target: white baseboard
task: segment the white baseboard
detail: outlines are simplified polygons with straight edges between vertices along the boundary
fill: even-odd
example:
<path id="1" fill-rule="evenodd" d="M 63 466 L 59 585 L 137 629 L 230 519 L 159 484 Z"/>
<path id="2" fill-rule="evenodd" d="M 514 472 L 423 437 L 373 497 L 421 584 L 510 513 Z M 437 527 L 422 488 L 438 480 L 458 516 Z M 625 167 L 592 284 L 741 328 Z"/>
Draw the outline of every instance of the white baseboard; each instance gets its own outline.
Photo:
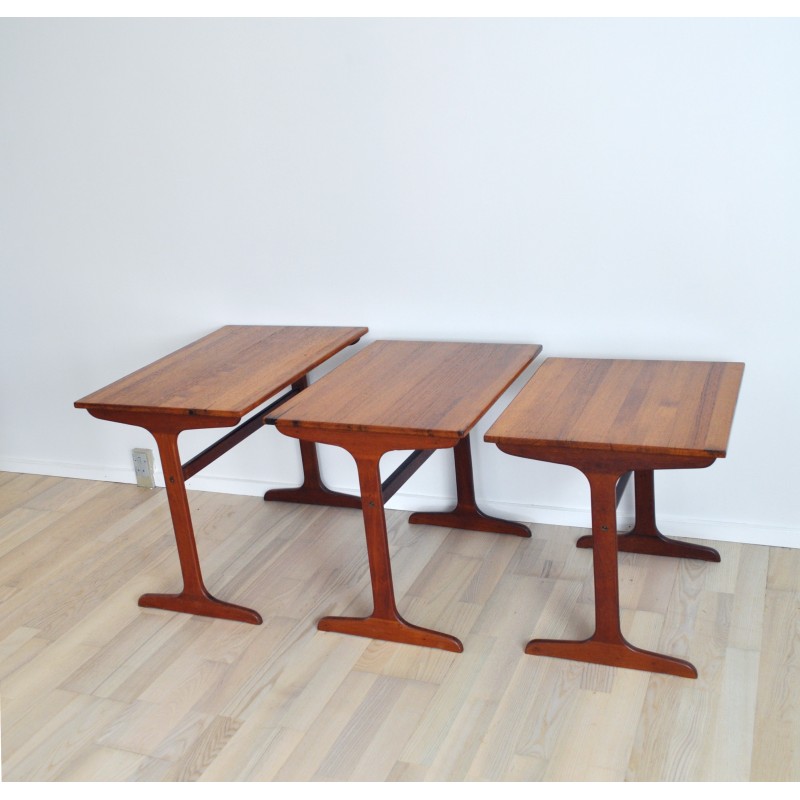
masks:
<path id="1" fill-rule="evenodd" d="M 726 520 L 698 519 L 658 514 L 658 525 L 665 534 L 676 537 L 790 548 L 800 548 L 800 528 L 794 528 Z M 0 471 L 127 483 L 135 483 L 133 468 L 99 466 L 0 458 Z M 486 513 L 525 523 L 557 525 L 584 529 L 590 527 L 590 513 L 588 508 L 554 507 L 485 501 L 482 506 Z M 215 492 L 247 496 L 262 496 L 267 489 L 287 488 L 290 484 L 236 478 L 197 475 L 188 481 L 187 486 L 190 490 Z M 401 490 L 387 503 L 387 508 L 408 511 L 424 511 L 445 510 L 452 506 L 453 498 L 406 493 Z M 633 517 L 620 515 L 619 521 L 620 529 L 633 524 Z M 330 485 L 331 489 L 355 494 L 355 488 Z M 163 475 L 156 469 L 155 480 L 157 486 L 164 487 Z"/>

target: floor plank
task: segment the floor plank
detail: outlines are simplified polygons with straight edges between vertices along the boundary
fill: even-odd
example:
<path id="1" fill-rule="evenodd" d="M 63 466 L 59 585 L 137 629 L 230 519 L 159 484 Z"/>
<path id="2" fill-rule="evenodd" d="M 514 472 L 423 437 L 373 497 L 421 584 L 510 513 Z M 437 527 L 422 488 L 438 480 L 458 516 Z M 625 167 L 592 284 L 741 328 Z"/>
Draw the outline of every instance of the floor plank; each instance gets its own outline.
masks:
<path id="1" fill-rule="evenodd" d="M 347 510 L 264 502 L 259 498 L 193 492 L 189 493 L 206 580 L 214 594 L 261 610 L 265 624 L 254 626 L 137 607 L 141 592 L 176 590 L 181 582 L 164 492 L 126 485 L 0 472 L 0 714 L 3 779 L 14 781 L 800 781 L 800 551 L 719 542 L 722 564 L 624 554 L 620 556 L 622 628 L 632 643 L 692 660 L 701 674 L 696 681 L 523 654 L 530 637 L 586 637 L 593 629 L 592 557 L 573 545 L 583 530 L 531 524 L 531 539 L 409 525 L 407 513 L 390 511 L 387 518 L 398 604 L 408 619 L 461 637 L 466 649 L 460 654 L 316 631 L 316 619 L 328 614 L 369 613 L 371 600 L 361 514 Z"/>

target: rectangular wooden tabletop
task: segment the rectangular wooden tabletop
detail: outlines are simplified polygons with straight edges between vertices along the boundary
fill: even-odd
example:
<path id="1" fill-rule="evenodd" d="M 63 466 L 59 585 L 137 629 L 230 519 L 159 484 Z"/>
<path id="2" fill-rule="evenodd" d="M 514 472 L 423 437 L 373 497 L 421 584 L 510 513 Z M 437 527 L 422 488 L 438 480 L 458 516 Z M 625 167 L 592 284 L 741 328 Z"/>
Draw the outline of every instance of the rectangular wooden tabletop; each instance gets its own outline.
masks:
<path id="1" fill-rule="evenodd" d="M 546 360 L 486 434 L 485 440 L 503 445 L 656 453 L 667 455 L 724 457 L 744 368 L 743 363 L 552 358 Z"/>
<path id="2" fill-rule="evenodd" d="M 280 408 L 274 416 L 281 424 L 325 430 L 397 433 L 427 436 L 439 435 L 464 437 L 485 412 L 541 351 L 541 345 L 412 341 L 375 341 Z"/>
<path id="3" fill-rule="evenodd" d="M 368 331 L 365 327 L 279 326 L 226 326 L 119 380 L 75 402 L 77 408 L 120 410 L 153 414 L 185 414 L 227 417 L 243 416 L 345 347 L 358 341 Z"/>

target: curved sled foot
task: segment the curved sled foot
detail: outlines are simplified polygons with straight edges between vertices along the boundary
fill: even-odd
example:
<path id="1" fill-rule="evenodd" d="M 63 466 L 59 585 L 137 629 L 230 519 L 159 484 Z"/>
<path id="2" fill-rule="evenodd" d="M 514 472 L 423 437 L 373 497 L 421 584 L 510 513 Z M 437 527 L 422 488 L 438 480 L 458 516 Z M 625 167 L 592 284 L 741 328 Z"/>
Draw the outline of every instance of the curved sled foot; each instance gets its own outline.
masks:
<path id="1" fill-rule="evenodd" d="M 179 594 L 145 594 L 140 597 L 138 603 L 139 607 L 153 608 L 235 621 L 245 622 L 251 624 L 261 624 L 263 620 L 260 614 L 252 609 L 218 600 L 209 594 L 201 595 L 189 595 L 185 593 Z"/>
<path id="2" fill-rule="evenodd" d="M 453 652 L 463 652 L 463 646 L 460 640 L 450 635 L 412 625 L 401 618 L 389 619 L 371 616 L 362 618 L 350 617 L 325 617 L 319 620 L 317 627 L 322 631 L 335 632 L 400 643 L 441 649 Z"/>
<path id="3" fill-rule="evenodd" d="M 361 509 L 361 498 L 356 496 L 331 490 L 321 484 L 320 486 L 302 486 L 294 488 L 268 490 L 264 496 L 264 501 L 277 501 L 357 509 Z"/>
<path id="4" fill-rule="evenodd" d="M 684 542 L 669 538 L 660 533 L 652 534 L 638 534 L 635 530 L 628 533 L 619 535 L 617 539 L 617 550 L 624 552 L 695 559 L 711 562 L 720 562 L 720 555 L 715 549 L 706 546 Z M 580 548 L 593 548 L 592 535 L 587 535 L 579 538 L 575 545 Z"/>
<path id="5" fill-rule="evenodd" d="M 623 638 L 617 642 L 606 642 L 591 638 L 583 641 L 570 641 L 539 639 L 531 640 L 525 647 L 526 654 L 552 657 L 653 672 L 695 679 L 698 674 L 694 666 L 686 661 L 637 648 L 630 644 Z"/>
<path id="6" fill-rule="evenodd" d="M 478 508 L 467 512 L 457 510 L 450 512 L 414 512 L 409 519 L 409 524 L 422 524 L 484 532 L 513 535 L 530 538 L 532 531 L 524 524 L 490 516 L 483 513 Z"/>

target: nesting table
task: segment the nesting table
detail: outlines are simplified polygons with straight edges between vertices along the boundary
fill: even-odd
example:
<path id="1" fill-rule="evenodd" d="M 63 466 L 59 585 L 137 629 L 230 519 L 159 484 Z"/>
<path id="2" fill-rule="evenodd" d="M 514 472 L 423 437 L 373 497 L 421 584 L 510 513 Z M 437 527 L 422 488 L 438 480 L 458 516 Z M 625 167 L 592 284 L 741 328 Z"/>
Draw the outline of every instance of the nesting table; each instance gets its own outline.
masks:
<path id="1" fill-rule="evenodd" d="M 456 506 L 448 511 L 411 514 L 409 522 L 530 537 L 528 526 L 484 514 L 476 502 L 470 440 L 472 428 L 540 353 L 541 345 L 426 341 L 376 341 L 309 386 L 308 372 L 365 335 L 366 327 L 276 326 L 227 326 L 74 403 L 97 418 L 143 427 L 155 437 L 162 464 L 183 582 L 179 594 L 143 594 L 139 605 L 260 624 L 257 611 L 215 598 L 204 585 L 185 486 L 188 479 L 266 423 L 299 441 L 304 477 L 301 487 L 268 491 L 264 498 L 362 509 L 374 610 L 366 617 L 324 617 L 318 629 L 460 652 L 464 648 L 456 636 L 414 625 L 400 615 L 394 592 L 384 505 L 437 449 L 453 449 L 456 481 Z M 719 561 L 714 549 L 665 537 L 656 526 L 654 472 L 661 469 L 702 468 L 725 456 L 744 367 L 742 363 L 553 358 L 547 359 L 483 437 L 510 455 L 573 466 L 585 474 L 590 487 L 592 534 L 578 540 L 578 546 L 593 548 L 595 632 L 583 641 L 530 640 L 524 652 L 691 677 L 698 675 L 690 662 L 630 645 L 621 633 L 617 559 L 618 551 Z M 330 491 L 321 480 L 315 443 L 342 446 L 356 461 L 361 496 Z M 177 438 L 184 430 L 233 426 L 232 431 L 182 465 Z M 636 523 L 629 533 L 617 535 L 616 509 L 621 486 L 634 475 Z M 386 480 L 381 478 L 380 459 L 392 450 L 412 452 Z"/>
<path id="2" fill-rule="evenodd" d="M 411 515 L 409 522 L 530 536 L 528 526 L 487 516 L 476 505 L 471 462 L 469 434 L 480 418 L 541 351 L 540 345 L 405 341 L 378 341 L 368 346 L 275 411 L 272 418 L 280 432 L 298 439 L 343 447 L 354 457 L 358 472 L 374 609 L 368 617 L 326 617 L 319 621 L 318 629 L 461 652 L 464 648 L 456 637 L 408 623 L 399 613 L 394 595 L 384 504 L 437 448 L 454 448 L 457 492 L 456 508 L 451 511 Z M 381 481 L 380 459 L 388 451 L 414 451 L 385 481 Z"/>
<path id="3" fill-rule="evenodd" d="M 702 468 L 725 456 L 744 366 L 740 363 L 548 358 L 484 436 L 510 455 L 576 467 L 587 477 L 590 487 L 592 535 L 579 540 L 579 546 L 592 546 L 595 599 L 595 633 L 584 641 L 531 640 L 524 652 L 697 678 L 697 670 L 688 661 L 640 649 L 627 642 L 620 629 L 617 550 L 719 561 L 719 555 L 713 549 L 667 539 L 656 527 L 653 472 L 660 469 Z M 621 479 L 633 471 L 637 516 L 633 531 L 618 538 L 616 520 L 617 488 Z"/>
<path id="4" fill-rule="evenodd" d="M 227 326 L 77 401 L 74 406 L 87 410 L 93 417 L 143 427 L 154 436 L 159 450 L 184 586 L 178 594 L 143 594 L 138 605 L 259 624 L 262 620 L 257 611 L 214 598 L 204 585 L 184 482 L 264 425 L 271 410 L 308 387 L 308 372 L 366 334 L 367 327 L 266 326 Z M 299 489 L 268 492 L 265 499 L 291 499 L 353 507 L 358 499 L 330 491 L 321 482 L 314 443 L 300 442 L 305 479 Z M 185 464 L 181 464 L 177 438 L 183 430 L 238 426 Z M 276 394 L 286 389 L 290 390 L 239 425 L 242 419 Z"/>

